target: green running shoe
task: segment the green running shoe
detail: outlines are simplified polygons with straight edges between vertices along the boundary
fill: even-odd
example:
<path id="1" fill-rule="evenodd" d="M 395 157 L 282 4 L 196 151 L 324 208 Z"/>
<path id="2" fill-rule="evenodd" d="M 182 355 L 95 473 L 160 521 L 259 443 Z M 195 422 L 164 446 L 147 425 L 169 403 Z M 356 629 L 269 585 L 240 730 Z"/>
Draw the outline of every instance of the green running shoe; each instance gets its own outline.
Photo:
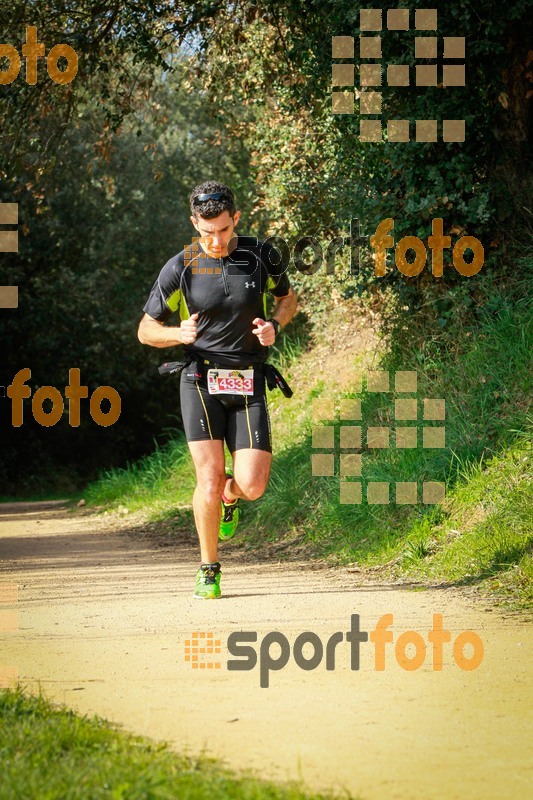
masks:
<path id="1" fill-rule="evenodd" d="M 236 532 L 240 516 L 239 501 L 237 498 L 233 503 L 229 504 L 221 500 L 221 518 L 219 530 L 219 540 L 225 541 L 233 538 Z M 234 476 L 229 468 L 226 472 L 226 478 L 230 478 Z"/>
<path id="2" fill-rule="evenodd" d="M 221 597 L 220 580 L 221 576 L 220 563 L 215 561 L 214 563 L 202 564 L 197 572 L 194 592 L 192 596 L 196 599 L 217 599 Z"/>

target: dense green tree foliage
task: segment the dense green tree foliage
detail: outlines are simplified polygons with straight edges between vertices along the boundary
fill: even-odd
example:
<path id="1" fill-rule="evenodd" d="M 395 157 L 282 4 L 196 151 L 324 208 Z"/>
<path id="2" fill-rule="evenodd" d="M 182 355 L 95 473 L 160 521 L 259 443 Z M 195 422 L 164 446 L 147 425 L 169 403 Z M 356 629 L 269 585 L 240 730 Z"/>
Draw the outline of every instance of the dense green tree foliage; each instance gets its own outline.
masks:
<path id="1" fill-rule="evenodd" d="M 23 69 L 17 81 L 0 87 L 0 200 L 19 203 L 20 253 L 0 255 L 0 284 L 20 285 L 20 309 L 0 312 L 3 386 L 22 366 L 32 368 L 32 390 L 41 385 L 66 386 L 69 367 L 78 367 L 90 390 L 106 383 L 118 389 L 124 401 L 121 422 L 106 430 L 97 428 L 86 410 L 79 430 L 69 428 L 67 417 L 48 430 L 33 423 L 29 403 L 23 427 L 11 428 L 9 404 L 0 398 L 3 457 L 0 474 L 4 492 L 44 485 L 63 468 L 76 482 L 100 467 L 121 463 L 150 449 L 153 437 L 176 411 L 176 383 L 159 381 L 154 367 L 171 353 L 145 349 L 136 341 L 135 330 L 146 294 L 162 264 L 191 238 L 186 199 L 191 185 L 211 175 L 233 185 L 244 213 L 242 229 L 258 235 L 277 233 L 292 241 L 306 233 L 323 241 L 348 232 L 349 220 L 357 217 L 368 236 L 386 216 L 395 219 L 395 238 L 410 234 L 427 240 L 432 218 L 441 217 L 452 236 L 468 233 L 483 240 L 488 263 L 483 269 L 504 282 L 515 249 L 531 234 L 531 212 L 526 209 L 531 188 L 532 70 L 530 1 L 469 0 L 432 3 L 439 11 L 438 36 L 466 36 L 466 86 L 395 89 L 383 85 L 384 118 L 466 119 L 465 143 L 360 143 L 358 115 L 331 114 L 331 35 L 359 35 L 360 1 L 340 0 L 195 1 L 187 3 L 127 0 L 18 0 L 0 7 L 0 41 L 22 48 L 26 25 L 35 25 L 47 51 L 56 43 L 69 43 L 79 55 L 79 74 L 70 85 L 54 85 L 41 63 L 36 86 L 26 84 Z M 373 284 L 375 293 L 391 286 L 408 308 L 434 308 L 439 321 L 482 302 L 478 282 L 461 280 L 451 268 L 439 282 L 426 271 L 417 279 L 405 279 L 392 269 L 386 278 L 374 282 L 371 264 L 363 261 L 362 274 L 339 283 L 342 298 L 361 292 Z M 414 64 L 414 30 L 383 34 L 383 63 Z M 293 275 L 312 310 L 318 276 Z M 400 5 L 413 11 L 419 4 L 410 0 Z M 389 7 L 378 0 L 371 7 Z"/>
<path id="2" fill-rule="evenodd" d="M 25 69 L 23 65 L 19 78 L 8 85 L 1 86 L 0 118 L 3 138 L 0 160 L 0 178 L 10 182 L 13 178 L 30 172 L 34 180 L 53 167 L 56 147 L 64 132 L 75 123 L 78 105 L 90 98 L 103 110 L 108 127 L 116 131 L 122 120 L 135 110 L 139 89 L 150 87 L 154 73 L 171 65 L 172 55 L 190 34 L 200 35 L 222 3 L 218 0 L 203 0 L 193 4 L 160 0 L 13 0 L 0 5 L 0 42 L 13 45 L 20 52 L 26 36 L 26 26 L 37 27 L 39 41 L 45 44 L 46 53 L 56 43 L 67 43 L 78 53 L 78 76 L 70 83 L 61 87 L 51 82 L 41 58 L 36 86 L 29 86 L 24 79 Z"/>
<path id="3" fill-rule="evenodd" d="M 465 143 L 420 143 L 358 142 L 359 115 L 331 115 L 331 35 L 359 35 L 359 10 L 369 4 L 346 0 L 266 2 L 246 3 L 225 10 L 226 18 L 205 53 L 200 69 L 216 103 L 224 102 L 233 125 L 254 152 L 255 164 L 265 193 L 267 210 L 282 220 L 292 233 L 347 229 L 350 218 L 358 217 L 371 231 L 382 218 L 394 217 L 398 234 L 427 235 L 428 219 L 442 216 L 449 227 L 483 237 L 488 245 L 499 243 L 531 184 L 526 183 L 532 129 L 531 4 L 526 0 L 514 0 L 503 5 L 486 0 L 435 3 L 439 13 L 438 36 L 466 36 L 466 86 L 453 88 L 412 86 L 400 90 L 383 84 L 383 117 L 393 119 L 466 119 Z M 421 3 L 405 2 L 400 6 L 411 9 L 410 31 L 382 31 L 383 63 L 415 64 L 413 10 Z M 392 4 L 376 2 L 371 6 L 385 9 Z"/>
<path id="4" fill-rule="evenodd" d="M 106 464 L 121 463 L 151 449 L 153 437 L 172 421 L 179 427 L 176 381 L 158 377 L 156 366 L 174 353 L 142 347 L 135 334 L 146 297 L 162 265 L 192 239 L 187 200 L 191 187 L 213 173 L 234 184 L 246 207 L 253 188 L 246 183 L 248 157 L 240 142 L 222 138 L 200 92 L 180 87 L 188 64 L 184 63 L 155 83 L 141 110 L 129 116 L 117 133 L 111 133 L 98 102 L 89 99 L 80 105 L 75 122 L 65 131 L 54 157 L 54 167 L 37 185 L 20 186 L 17 195 L 21 231 L 19 254 L 3 254 L 0 263 L 0 284 L 18 284 L 20 293 L 19 309 L 1 311 L 0 324 L 3 357 L 0 383 L 7 385 L 20 367 L 32 369 L 31 388 L 52 384 L 62 390 L 68 382 L 69 368 L 78 367 L 91 393 L 98 385 L 112 385 L 122 397 L 122 417 L 112 428 L 99 428 L 90 417 L 86 400 L 79 430 L 69 427 L 67 413 L 57 425 L 46 430 L 33 421 L 30 401 L 26 401 L 24 426 L 12 429 L 9 400 L 1 410 L 5 453 L 1 469 L 5 491 L 21 483 L 33 487 L 32 472 L 39 466 L 40 477 L 63 471 L 75 479 Z"/>

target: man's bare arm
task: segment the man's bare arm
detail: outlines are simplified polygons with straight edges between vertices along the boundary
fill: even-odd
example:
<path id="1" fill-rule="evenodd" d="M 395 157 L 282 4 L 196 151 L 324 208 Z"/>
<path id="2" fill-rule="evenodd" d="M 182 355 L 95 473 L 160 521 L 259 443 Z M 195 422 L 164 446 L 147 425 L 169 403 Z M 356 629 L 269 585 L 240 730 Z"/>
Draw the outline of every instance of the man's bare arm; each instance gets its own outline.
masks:
<path id="1" fill-rule="evenodd" d="M 276 306 L 274 311 L 273 318 L 280 323 L 281 327 L 284 328 L 294 316 L 297 310 L 297 297 L 291 286 L 288 294 L 285 296 L 280 298 L 273 296 L 276 302 Z"/>
<path id="2" fill-rule="evenodd" d="M 161 348 L 175 346 L 181 344 L 190 344 L 195 341 L 197 334 L 197 324 L 198 314 L 193 314 L 190 319 L 182 321 L 181 326 L 165 326 L 164 323 L 154 319 L 145 313 L 139 325 L 138 332 L 138 339 L 143 344 Z"/>

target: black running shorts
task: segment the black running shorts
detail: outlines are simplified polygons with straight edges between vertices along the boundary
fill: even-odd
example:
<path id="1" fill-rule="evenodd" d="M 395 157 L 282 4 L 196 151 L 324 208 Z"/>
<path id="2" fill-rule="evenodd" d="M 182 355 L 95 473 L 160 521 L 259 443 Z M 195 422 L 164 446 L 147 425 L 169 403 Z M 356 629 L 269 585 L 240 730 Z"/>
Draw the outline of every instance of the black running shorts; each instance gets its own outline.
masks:
<path id="1" fill-rule="evenodd" d="M 263 373 L 255 369 L 254 378 L 254 395 L 213 395 L 208 393 L 206 376 L 197 380 L 187 376 L 188 369 L 184 369 L 181 374 L 180 390 L 181 412 L 187 441 L 218 440 L 225 440 L 230 451 L 245 449 L 256 449 L 272 452 L 270 422 L 266 397 L 265 377 Z"/>

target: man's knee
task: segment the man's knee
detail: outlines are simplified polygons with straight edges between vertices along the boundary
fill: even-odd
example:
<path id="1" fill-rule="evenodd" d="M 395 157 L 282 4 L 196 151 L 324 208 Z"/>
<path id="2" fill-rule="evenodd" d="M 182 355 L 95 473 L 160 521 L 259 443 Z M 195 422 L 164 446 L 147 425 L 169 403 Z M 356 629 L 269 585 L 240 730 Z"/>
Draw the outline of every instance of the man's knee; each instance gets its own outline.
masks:
<path id="1" fill-rule="evenodd" d="M 208 502 L 216 499 L 220 500 L 221 495 L 224 489 L 225 481 L 225 474 L 223 469 L 219 470 L 212 467 L 197 468 L 197 488 Z"/>
<path id="2" fill-rule="evenodd" d="M 259 499 L 264 494 L 268 482 L 268 478 L 254 478 L 250 476 L 237 481 L 239 487 L 247 500 L 252 501 Z"/>

